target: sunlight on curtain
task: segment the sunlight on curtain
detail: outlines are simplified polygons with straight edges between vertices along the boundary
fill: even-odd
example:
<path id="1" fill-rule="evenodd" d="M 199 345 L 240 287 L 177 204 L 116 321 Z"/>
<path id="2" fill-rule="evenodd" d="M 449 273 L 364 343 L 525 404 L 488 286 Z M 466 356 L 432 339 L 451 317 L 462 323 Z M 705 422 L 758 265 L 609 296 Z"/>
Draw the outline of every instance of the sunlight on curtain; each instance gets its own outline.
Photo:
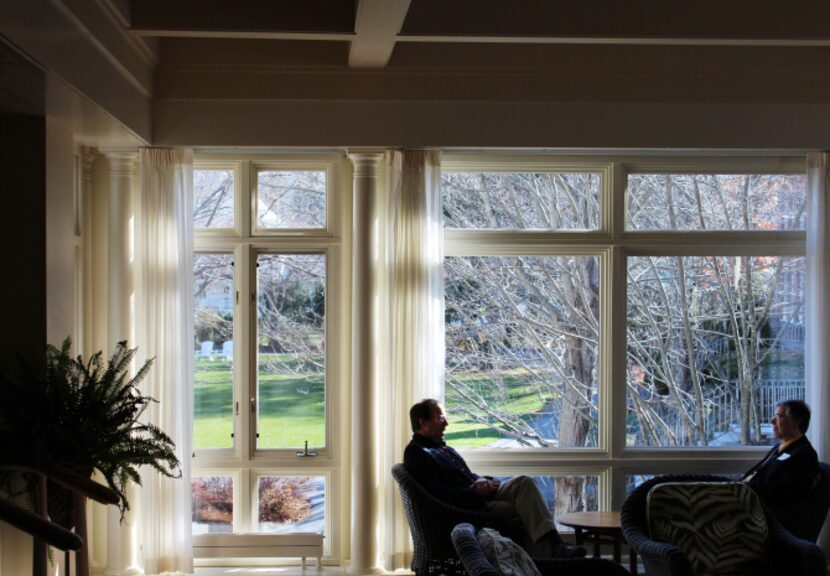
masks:
<path id="1" fill-rule="evenodd" d="M 143 483 L 138 511 L 140 550 L 139 558 L 147 574 L 170 572 L 192 573 L 190 490 L 191 408 L 190 380 L 192 357 L 191 315 L 192 227 L 192 152 L 183 150 L 147 148 L 141 150 L 141 179 L 140 222 L 138 245 L 140 262 L 140 304 L 137 308 L 139 353 L 155 360 L 148 377 L 142 385 L 145 392 L 159 401 L 150 405 L 144 417 L 168 434 L 175 443 L 182 470 L 182 479 L 166 478 L 149 469 L 141 471 Z"/>
<path id="2" fill-rule="evenodd" d="M 830 261 L 828 261 L 830 208 L 830 154 L 812 154 L 808 158 L 807 290 L 806 316 L 807 320 L 807 335 L 806 370 L 809 386 L 808 397 L 813 413 L 811 420 L 810 438 L 819 455 L 820 461 L 830 462 L 830 417 L 830 389 L 830 362 L 826 353 L 827 342 L 830 337 L 830 323 L 828 300 L 830 296 Z"/>
<path id="3" fill-rule="evenodd" d="M 444 357 L 443 322 L 443 236 L 440 188 L 440 159 L 437 151 L 408 150 L 389 152 L 386 161 L 386 201 L 382 209 L 384 219 L 381 238 L 383 259 L 379 285 L 381 296 L 380 356 L 386 361 L 382 368 L 379 414 L 381 419 L 378 429 L 389 432 L 378 439 L 383 483 L 379 493 L 380 525 L 387 527 L 379 544 L 380 566 L 386 569 L 408 568 L 411 560 L 410 542 L 400 498 L 390 472 L 392 465 L 402 461 L 403 450 L 411 435 L 407 411 L 414 402 L 426 397 L 441 397 L 443 388 Z"/>
<path id="4" fill-rule="evenodd" d="M 819 461 L 830 462 L 830 362 L 826 350 L 830 335 L 830 233 L 828 226 L 830 222 L 830 153 L 808 155 L 807 253 L 806 330 L 805 372 L 808 385 L 807 398 L 812 410 L 811 424 L 808 435 L 819 456 Z M 825 554 L 830 555 L 830 535 L 826 525 L 818 541 Z"/>

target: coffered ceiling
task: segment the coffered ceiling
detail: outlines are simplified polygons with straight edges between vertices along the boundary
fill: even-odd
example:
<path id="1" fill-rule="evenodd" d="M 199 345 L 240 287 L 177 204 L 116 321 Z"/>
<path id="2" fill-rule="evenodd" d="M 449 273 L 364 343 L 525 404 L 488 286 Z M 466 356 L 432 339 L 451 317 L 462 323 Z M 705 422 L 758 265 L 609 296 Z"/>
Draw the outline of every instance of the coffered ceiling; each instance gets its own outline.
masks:
<path id="1" fill-rule="evenodd" d="M 147 142 L 186 146 L 265 145 L 307 146 L 324 145 L 654 147 L 824 145 L 830 124 L 830 0 L 359 0 L 5 0 L 0 3 L 0 40 L 52 79 L 58 80 Z M 19 110 L 17 63 L 0 59 L 0 96 Z M 29 83 L 45 102 L 37 73 Z"/>
<path id="2" fill-rule="evenodd" d="M 645 0 L 276 0 L 128 0 L 129 31 L 137 36 L 187 39 L 206 38 L 289 41 L 299 46 L 295 53 L 301 53 L 303 43 L 329 42 L 347 49 L 349 68 L 381 68 L 387 65 L 397 47 L 406 44 L 539 44 L 785 46 L 830 46 L 830 3 L 823 0 L 731 0 L 725 1 Z"/>

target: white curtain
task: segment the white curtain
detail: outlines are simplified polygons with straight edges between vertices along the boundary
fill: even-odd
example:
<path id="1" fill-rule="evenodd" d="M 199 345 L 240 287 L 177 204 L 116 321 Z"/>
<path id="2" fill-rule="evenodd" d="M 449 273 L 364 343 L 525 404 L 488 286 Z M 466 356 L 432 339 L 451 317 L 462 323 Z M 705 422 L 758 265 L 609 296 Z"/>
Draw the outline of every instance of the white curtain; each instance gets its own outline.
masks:
<path id="1" fill-rule="evenodd" d="M 186 150 L 149 148 L 141 150 L 141 192 L 137 241 L 140 276 L 136 313 L 140 355 L 155 359 L 148 377 L 142 385 L 144 392 L 160 401 L 150 405 L 145 415 L 148 421 L 157 425 L 173 439 L 181 465 L 182 479 L 166 478 L 149 468 L 142 469 L 142 489 L 137 510 L 139 529 L 139 558 L 147 574 L 192 573 L 190 489 L 192 398 L 189 383 L 192 373 L 192 168 L 192 153 Z"/>
<path id="2" fill-rule="evenodd" d="M 830 227 L 830 158 L 830 154 L 811 154 L 808 158 L 807 250 L 806 329 L 807 348 L 805 352 L 806 362 L 806 380 L 808 384 L 809 402 L 814 413 L 809 434 L 821 461 L 830 462 L 830 384 L 830 361 L 826 352 L 827 344 L 830 338 Z"/>
<path id="3" fill-rule="evenodd" d="M 827 344 L 830 340 L 830 153 L 813 154 L 808 157 L 807 248 L 806 337 L 805 366 L 808 400 L 812 410 L 811 426 L 807 434 L 817 451 L 820 461 L 830 462 L 830 358 L 827 353 Z M 818 543 L 830 558 L 830 539 L 826 525 Z"/>
<path id="4" fill-rule="evenodd" d="M 379 522 L 386 527 L 378 547 L 381 567 L 388 570 L 408 568 L 411 560 L 409 536 L 400 498 L 390 473 L 391 466 L 402 461 L 403 450 L 411 435 L 408 417 L 409 406 L 425 397 L 441 398 L 443 391 L 444 359 L 443 318 L 443 231 L 440 189 L 440 157 L 437 151 L 407 150 L 390 152 L 386 158 L 386 202 L 381 204 L 382 272 L 380 276 L 381 307 L 379 334 L 383 386 L 379 395 L 381 421 L 378 430 L 386 431 L 377 447 L 380 460 Z"/>

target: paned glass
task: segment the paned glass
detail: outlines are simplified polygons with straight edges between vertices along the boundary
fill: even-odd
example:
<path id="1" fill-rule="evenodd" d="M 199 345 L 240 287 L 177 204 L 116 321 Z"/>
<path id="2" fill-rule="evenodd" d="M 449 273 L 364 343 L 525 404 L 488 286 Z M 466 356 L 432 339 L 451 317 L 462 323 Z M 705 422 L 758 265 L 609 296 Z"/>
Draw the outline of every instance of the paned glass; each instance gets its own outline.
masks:
<path id="1" fill-rule="evenodd" d="M 193 199 L 194 223 L 194 228 L 234 228 L 234 171 L 227 169 L 195 169 L 193 177 L 194 195 Z"/>
<path id="2" fill-rule="evenodd" d="M 257 276 L 258 295 L 257 310 L 257 358 L 258 374 L 257 447 L 262 448 L 304 448 L 306 441 L 311 449 L 325 446 L 326 344 L 325 320 L 326 278 L 326 256 L 321 254 L 262 254 L 258 257 Z"/>
<path id="3" fill-rule="evenodd" d="M 192 476 L 191 483 L 192 524 L 193 534 L 222 533 L 231 533 L 233 529 L 233 478 L 229 476 Z"/>
<path id="4" fill-rule="evenodd" d="M 806 225 L 806 178 L 805 174 L 791 175 L 761 174 L 633 174 L 628 177 L 627 196 L 627 229 L 637 231 L 739 231 L 744 230 L 767 231 L 805 230 Z"/>
<path id="5" fill-rule="evenodd" d="M 326 227 L 326 192 L 327 184 L 325 171 L 288 171 L 262 170 L 257 172 L 257 227 L 261 229 L 314 229 Z"/>
<path id="6" fill-rule="evenodd" d="M 767 445 L 775 441 L 770 421 L 778 402 L 788 399 L 804 399 L 804 314 L 805 266 L 804 257 L 724 256 L 628 257 L 627 318 L 627 446 L 689 447 Z"/>
<path id="7" fill-rule="evenodd" d="M 258 483 L 258 524 L 260 532 L 281 534 L 301 532 L 325 534 L 325 517 L 326 485 L 324 476 L 260 476 Z"/>
<path id="8" fill-rule="evenodd" d="M 234 369 L 233 340 L 234 308 L 235 295 L 233 258 L 232 254 L 217 254 L 195 253 L 194 258 L 194 335 L 195 343 L 193 448 L 231 448 L 233 444 L 233 391 Z"/>
<path id="9" fill-rule="evenodd" d="M 513 173 L 505 172 L 444 172 L 442 176 L 442 197 L 445 228 L 499 230 L 522 230 L 567 231 L 595 230 L 599 228 L 601 175 L 596 173 L 544 172 Z"/>
<path id="10" fill-rule="evenodd" d="M 451 424 L 446 433 L 448 444 L 465 447 L 597 447 L 598 410 L 600 282 L 599 258 L 594 256 L 505 256 L 501 257 L 446 257 L 445 262 L 446 406 Z"/>

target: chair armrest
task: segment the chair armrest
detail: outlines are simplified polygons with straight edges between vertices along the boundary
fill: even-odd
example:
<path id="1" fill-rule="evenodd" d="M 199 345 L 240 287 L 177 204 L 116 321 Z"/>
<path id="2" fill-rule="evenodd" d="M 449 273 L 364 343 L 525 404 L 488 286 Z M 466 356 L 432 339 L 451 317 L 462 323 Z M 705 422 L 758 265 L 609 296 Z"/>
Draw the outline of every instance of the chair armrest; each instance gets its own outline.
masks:
<path id="1" fill-rule="evenodd" d="M 770 532 L 769 551 L 770 561 L 774 569 L 772 573 L 781 574 L 797 574 L 805 576 L 824 576 L 826 572 L 826 560 L 823 552 L 815 543 L 800 539 L 793 535 L 774 519 L 770 519 L 768 514 L 768 528 Z"/>
<path id="2" fill-rule="evenodd" d="M 649 576 L 693 576 L 693 569 L 687 556 L 675 545 L 657 541 L 650 539 L 645 533 L 638 529 L 629 527 L 624 530 L 624 535 L 629 546 L 635 550 L 642 560 Z"/>
<path id="3" fill-rule="evenodd" d="M 469 576 L 500 576 L 500 572 L 494 568 L 485 556 L 477 540 L 475 529 L 473 525 L 465 522 L 457 525 L 452 531 L 451 536 L 453 545 Z"/>

